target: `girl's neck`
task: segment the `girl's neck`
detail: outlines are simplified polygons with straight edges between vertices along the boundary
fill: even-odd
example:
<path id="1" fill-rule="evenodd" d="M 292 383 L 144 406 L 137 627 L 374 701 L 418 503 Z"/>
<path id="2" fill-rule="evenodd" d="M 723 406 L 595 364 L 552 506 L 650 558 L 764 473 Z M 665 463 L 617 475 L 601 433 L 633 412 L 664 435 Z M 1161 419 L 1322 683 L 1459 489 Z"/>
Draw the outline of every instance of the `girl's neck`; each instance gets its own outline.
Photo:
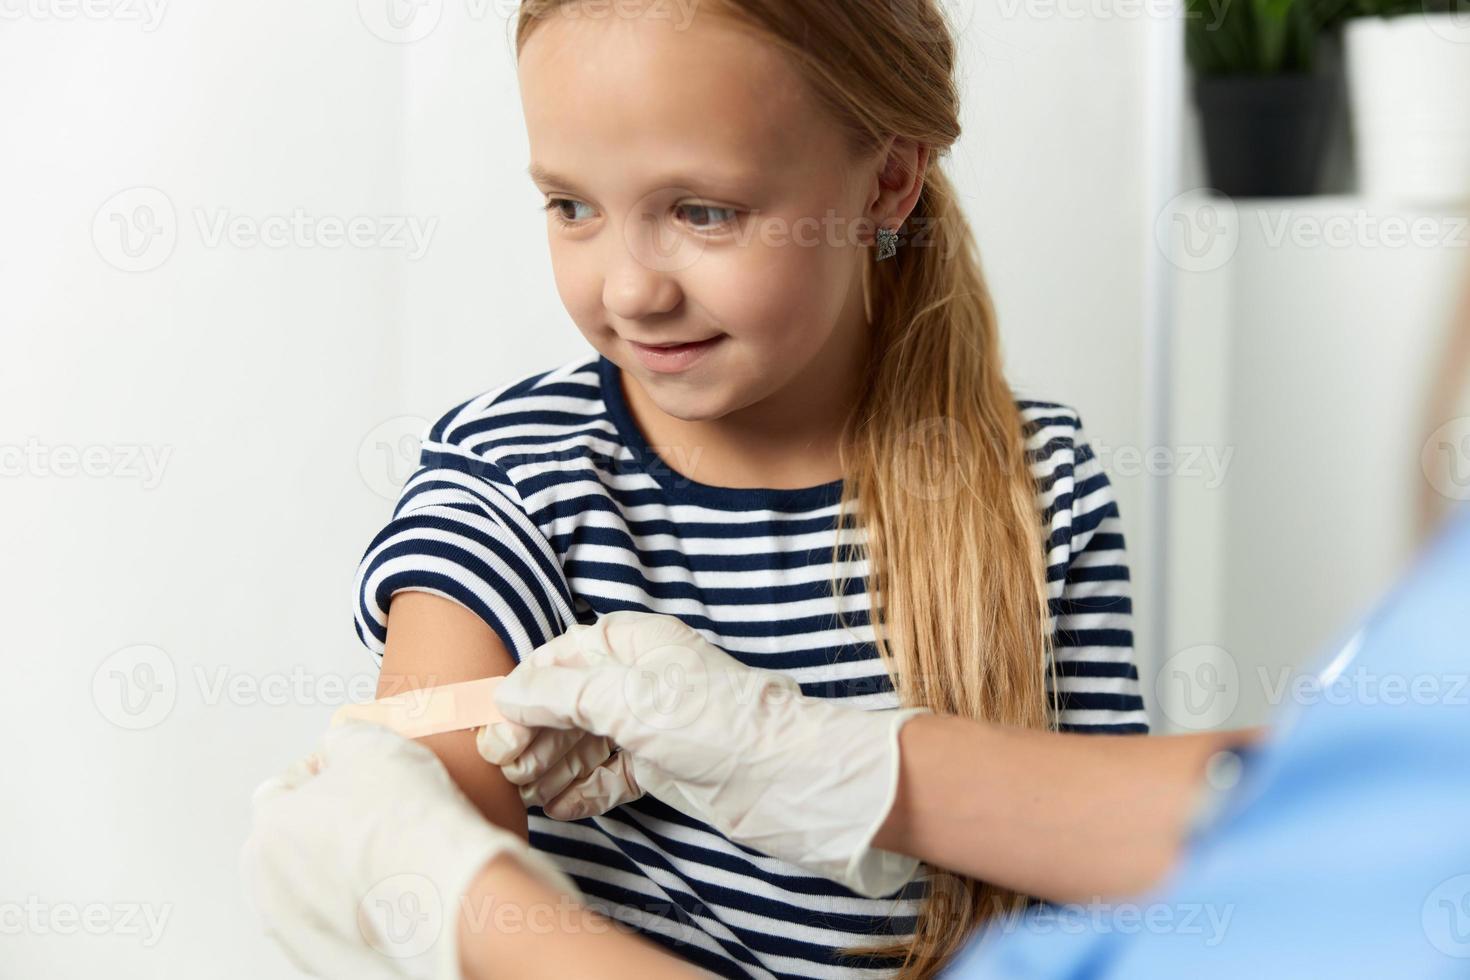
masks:
<path id="1" fill-rule="evenodd" d="M 860 394 L 867 353 L 865 346 L 844 341 L 830 345 L 781 391 L 757 403 L 712 421 L 687 421 L 664 413 L 626 371 L 620 372 L 625 400 L 636 424 L 669 468 L 692 480 L 712 486 L 736 488 L 803 489 L 843 479 L 838 449 L 842 426 Z M 842 341 L 835 331 L 833 341 Z"/>

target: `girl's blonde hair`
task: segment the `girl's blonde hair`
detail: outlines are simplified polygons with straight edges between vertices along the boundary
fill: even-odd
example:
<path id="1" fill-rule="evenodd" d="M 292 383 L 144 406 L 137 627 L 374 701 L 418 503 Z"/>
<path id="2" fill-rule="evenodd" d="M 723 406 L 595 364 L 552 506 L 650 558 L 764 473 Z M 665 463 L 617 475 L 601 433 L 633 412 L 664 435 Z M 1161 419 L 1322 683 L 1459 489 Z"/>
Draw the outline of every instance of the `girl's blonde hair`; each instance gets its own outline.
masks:
<path id="1" fill-rule="evenodd" d="M 874 155 L 895 135 L 933 149 L 922 195 L 906 226 L 909 239 L 895 259 L 866 266 L 864 285 L 873 348 L 864 392 L 841 437 L 844 483 L 833 566 L 841 561 L 844 519 L 851 511 L 861 521 L 868 560 L 867 592 L 877 648 L 904 702 L 942 713 L 1030 728 L 1052 727 L 1056 713 L 1047 688 L 1049 621 L 1042 527 L 1019 408 L 1003 375 L 995 312 L 981 271 L 974 239 L 938 160 L 960 136 L 955 37 L 934 0 L 706 0 L 705 4 L 781 49 L 846 131 L 854 154 Z M 902 980 L 933 977 L 986 918 L 1021 904 L 1021 896 L 932 868 L 912 942 L 852 953 L 902 959 Z M 523 0 L 516 26 L 517 53 L 540 21 L 577 0 Z M 847 594 L 834 579 L 834 596 Z"/>

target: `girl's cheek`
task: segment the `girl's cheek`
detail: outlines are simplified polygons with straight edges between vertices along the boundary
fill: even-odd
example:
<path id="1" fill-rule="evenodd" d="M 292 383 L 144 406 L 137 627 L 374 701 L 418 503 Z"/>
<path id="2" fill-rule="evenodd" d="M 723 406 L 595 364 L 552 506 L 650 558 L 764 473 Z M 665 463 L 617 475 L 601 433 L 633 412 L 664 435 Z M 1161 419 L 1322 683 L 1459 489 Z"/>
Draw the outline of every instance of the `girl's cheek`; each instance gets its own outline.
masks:
<path id="1" fill-rule="evenodd" d="M 722 329 L 746 343 L 750 349 L 768 357 L 783 358 L 811 353 L 824 342 L 826 329 L 835 315 L 824 301 L 827 272 L 810 249 L 788 244 L 776 247 L 747 246 L 750 253 L 737 271 L 704 287 L 709 298 L 704 305 L 712 312 Z"/>
<path id="2" fill-rule="evenodd" d="M 585 268 L 570 260 L 559 260 L 553 256 L 554 278 L 559 297 L 565 309 L 585 338 L 600 350 L 615 342 L 615 336 L 607 326 L 607 318 L 602 306 L 601 280 L 594 269 Z"/>
<path id="3" fill-rule="evenodd" d="M 724 249 L 708 249 L 690 266 L 671 274 L 682 297 L 681 324 L 696 328 L 711 328 L 728 334 L 738 343 L 741 365 L 767 373 L 813 355 L 827 340 L 822 324 L 828 324 L 837 313 L 826 300 L 822 284 L 834 273 L 818 248 L 789 243 L 773 244 L 754 241 Z M 615 360 L 628 355 L 617 335 L 609 326 L 603 303 L 603 272 L 575 250 L 559 250 L 554 240 L 551 247 L 555 283 L 561 302 L 586 340 L 596 349 Z"/>

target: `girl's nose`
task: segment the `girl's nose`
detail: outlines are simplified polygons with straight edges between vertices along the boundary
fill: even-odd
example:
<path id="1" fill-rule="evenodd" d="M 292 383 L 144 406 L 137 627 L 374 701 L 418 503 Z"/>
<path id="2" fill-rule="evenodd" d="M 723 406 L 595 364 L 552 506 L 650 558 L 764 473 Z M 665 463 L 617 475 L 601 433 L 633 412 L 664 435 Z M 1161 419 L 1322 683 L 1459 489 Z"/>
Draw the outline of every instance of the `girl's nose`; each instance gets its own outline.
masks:
<path id="1" fill-rule="evenodd" d="M 634 254 L 624 251 L 614 266 L 608 270 L 604 284 L 604 305 L 609 312 L 621 319 L 634 320 L 673 311 L 680 304 L 682 292 L 675 278 L 667 272 L 651 266 Z"/>

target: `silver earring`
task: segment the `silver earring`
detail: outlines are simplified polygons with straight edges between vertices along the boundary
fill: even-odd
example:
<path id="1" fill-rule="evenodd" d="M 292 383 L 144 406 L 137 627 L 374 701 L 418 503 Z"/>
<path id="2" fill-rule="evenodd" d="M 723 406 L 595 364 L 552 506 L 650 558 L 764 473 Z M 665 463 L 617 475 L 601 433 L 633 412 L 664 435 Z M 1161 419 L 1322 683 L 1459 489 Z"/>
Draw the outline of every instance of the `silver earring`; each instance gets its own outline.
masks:
<path id="1" fill-rule="evenodd" d="M 877 261 L 881 262 L 896 256 L 899 245 L 899 234 L 896 229 L 880 228 L 877 231 Z"/>

